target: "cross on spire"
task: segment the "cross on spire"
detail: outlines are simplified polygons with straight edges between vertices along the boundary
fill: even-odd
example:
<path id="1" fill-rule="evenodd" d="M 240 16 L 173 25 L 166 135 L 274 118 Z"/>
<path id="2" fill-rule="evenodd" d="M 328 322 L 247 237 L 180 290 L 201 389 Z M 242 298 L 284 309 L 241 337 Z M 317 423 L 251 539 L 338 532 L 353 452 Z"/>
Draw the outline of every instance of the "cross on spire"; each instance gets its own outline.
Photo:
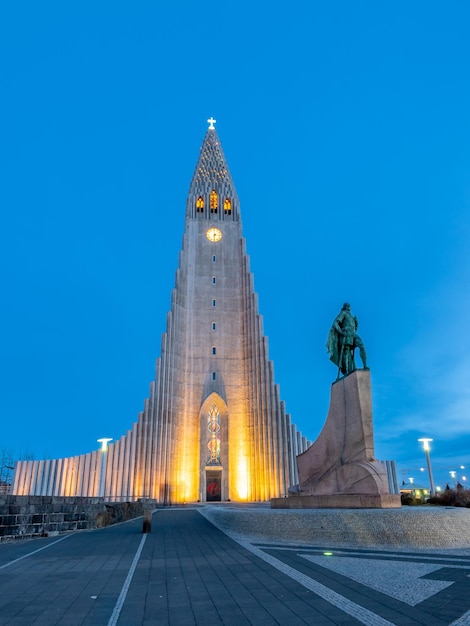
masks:
<path id="1" fill-rule="evenodd" d="M 207 121 L 210 125 L 209 124 L 209 129 L 215 129 L 214 123 L 215 125 L 216 121 L 212 116 Z"/>

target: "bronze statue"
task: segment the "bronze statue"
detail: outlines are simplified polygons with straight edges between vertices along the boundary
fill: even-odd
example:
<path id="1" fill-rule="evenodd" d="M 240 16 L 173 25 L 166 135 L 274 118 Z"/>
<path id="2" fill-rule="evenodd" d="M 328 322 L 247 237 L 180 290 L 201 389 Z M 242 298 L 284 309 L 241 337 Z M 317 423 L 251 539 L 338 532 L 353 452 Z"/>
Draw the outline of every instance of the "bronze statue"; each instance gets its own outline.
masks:
<path id="1" fill-rule="evenodd" d="M 359 348 L 360 354 L 364 369 L 368 369 L 366 353 L 362 340 L 357 334 L 358 321 L 356 316 L 352 315 L 349 303 L 345 303 L 340 312 L 335 319 L 329 333 L 326 347 L 330 355 L 330 359 L 338 368 L 338 379 L 341 372 L 345 376 L 356 370 L 354 358 L 354 352 L 355 348 Z"/>

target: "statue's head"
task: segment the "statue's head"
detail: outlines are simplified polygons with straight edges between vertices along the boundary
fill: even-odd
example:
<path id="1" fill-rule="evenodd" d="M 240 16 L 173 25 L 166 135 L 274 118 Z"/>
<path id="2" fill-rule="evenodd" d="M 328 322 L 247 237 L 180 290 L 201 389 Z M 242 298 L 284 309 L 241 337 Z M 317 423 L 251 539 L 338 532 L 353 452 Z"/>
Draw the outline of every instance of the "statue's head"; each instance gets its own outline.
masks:
<path id="1" fill-rule="evenodd" d="M 342 310 L 346 310 L 350 311 L 351 307 L 349 303 L 344 303 L 342 307 Z"/>

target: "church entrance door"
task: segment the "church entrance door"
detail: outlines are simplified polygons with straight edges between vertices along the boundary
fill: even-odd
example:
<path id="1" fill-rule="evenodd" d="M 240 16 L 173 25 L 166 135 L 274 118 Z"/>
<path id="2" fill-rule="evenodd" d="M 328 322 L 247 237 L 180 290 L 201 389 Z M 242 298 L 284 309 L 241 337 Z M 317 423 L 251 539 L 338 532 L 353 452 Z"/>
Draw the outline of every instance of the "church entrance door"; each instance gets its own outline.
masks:
<path id="1" fill-rule="evenodd" d="M 206 501 L 221 501 L 221 471 L 206 470 Z"/>

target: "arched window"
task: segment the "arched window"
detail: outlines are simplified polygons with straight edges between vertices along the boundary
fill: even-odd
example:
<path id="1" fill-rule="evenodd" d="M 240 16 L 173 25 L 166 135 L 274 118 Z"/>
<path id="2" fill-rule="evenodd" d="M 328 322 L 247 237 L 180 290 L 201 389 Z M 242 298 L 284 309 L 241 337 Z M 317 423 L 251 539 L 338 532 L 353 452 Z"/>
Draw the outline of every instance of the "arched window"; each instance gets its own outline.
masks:
<path id="1" fill-rule="evenodd" d="M 224 212 L 225 214 L 230 215 L 232 210 L 231 207 L 231 203 L 230 199 L 226 198 L 224 202 Z"/>
<path id="2" fill-rule="evenodd" d="M 200 197 L 196 200 L 196 210 L 199 214 L 200 213 L 204 212 L 204 200 L 201 195 Z"/>
<path id="3" fill-rule="evenodd" d="M 218 203 L 218 196 L 215 190 L 212 190 L 210 194 L 210 207 L 211 213 L 217 213 Z"/>

